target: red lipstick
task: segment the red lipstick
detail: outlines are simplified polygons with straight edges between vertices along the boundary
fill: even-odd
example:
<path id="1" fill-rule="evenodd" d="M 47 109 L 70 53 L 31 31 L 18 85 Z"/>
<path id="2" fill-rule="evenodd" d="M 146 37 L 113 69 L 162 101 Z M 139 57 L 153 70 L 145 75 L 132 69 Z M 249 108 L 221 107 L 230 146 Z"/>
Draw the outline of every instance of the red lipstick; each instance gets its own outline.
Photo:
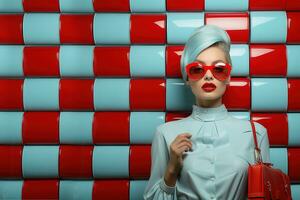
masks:
<path id="1" fill-rule="evenodd" d="M 207 92 L 211 92 L 215 90 L 216 89 L 216 85 L 212 83 L 205 83 L 204 85 L 203 83 L 202 89 Z"/>

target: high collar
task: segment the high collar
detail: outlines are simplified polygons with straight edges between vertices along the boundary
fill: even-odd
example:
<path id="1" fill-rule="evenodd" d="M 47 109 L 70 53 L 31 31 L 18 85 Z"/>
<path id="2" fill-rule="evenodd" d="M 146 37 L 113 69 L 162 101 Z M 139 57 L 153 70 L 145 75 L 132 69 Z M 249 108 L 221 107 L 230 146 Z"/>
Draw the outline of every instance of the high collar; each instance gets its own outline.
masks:
<path id="1" fill-rule="evenodd" d="M 204 107 L 194 104 L 192 106 L 192 112 L 191 116 L 195 119 L 203 121 L 215 121 L 224 119 L 228 116 L 228 112 L 227 109 L 224 104 L 219 105 L 221 106 L 215 107 Z"/>

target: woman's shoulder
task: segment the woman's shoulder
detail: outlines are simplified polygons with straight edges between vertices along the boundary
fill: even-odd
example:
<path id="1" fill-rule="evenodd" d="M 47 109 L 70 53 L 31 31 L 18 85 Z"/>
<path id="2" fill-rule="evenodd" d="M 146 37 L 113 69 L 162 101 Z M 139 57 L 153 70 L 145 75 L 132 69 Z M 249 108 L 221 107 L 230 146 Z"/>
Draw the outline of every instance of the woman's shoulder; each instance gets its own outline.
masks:
<path id="1" fill-rule="evenodd" d="M 239 132 L 252 132 L 252 127 L 250 122 L 251 121 L 247 119 L 243 119 L 235 117 L 231 115 L 231 116 L 227 121 L 228 124 L 234 128 Z M 260 123 L 255 121 L 253 121 L 254 123 L 256 133 L 259 133 L 257 134 L 262 135 L 266 133 L 267 131 L 266 127 Z"/>

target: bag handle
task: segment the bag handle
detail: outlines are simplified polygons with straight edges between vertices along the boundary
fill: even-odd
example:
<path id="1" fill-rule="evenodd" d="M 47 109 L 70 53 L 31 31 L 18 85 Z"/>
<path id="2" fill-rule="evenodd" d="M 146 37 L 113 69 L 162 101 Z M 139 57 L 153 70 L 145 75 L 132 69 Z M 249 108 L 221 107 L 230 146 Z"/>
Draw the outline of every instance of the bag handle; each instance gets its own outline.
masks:
<path id="1" fill-rule="evenodd" d="M 259 147 L 258 146 L 256 132 L 255 126 L 253 121 L 251 120 L 249 120 L 251 124 L 253 136 L 254 137 L 255 149 L 255 159 L 256 163 L 260 163 L 264 162 L 262 160 L 261 151 Z"/>

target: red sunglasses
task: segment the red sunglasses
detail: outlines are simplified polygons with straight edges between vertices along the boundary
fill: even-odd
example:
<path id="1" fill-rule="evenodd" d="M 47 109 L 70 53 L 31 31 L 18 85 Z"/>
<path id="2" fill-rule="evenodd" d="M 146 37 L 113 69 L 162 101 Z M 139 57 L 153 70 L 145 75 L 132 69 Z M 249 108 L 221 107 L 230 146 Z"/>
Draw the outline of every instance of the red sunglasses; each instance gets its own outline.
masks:
<path id="1" fill-rule="evenodd" d="M 230 74 L 232 68 L 230 64 L 226 63 L 219 62 L 214 65 L 209 66 L 199 63 L 201 62 L 195 61 L 194 62 L 187 64 L 185 70 L 186 68 L 186 72 L 190 80 L 196 81 L 200 79 L 206 74 L 207 70 L 210 70 L 215 78 L 219 80 L 219 81 L 223 81 L 227 79 Z"/>

